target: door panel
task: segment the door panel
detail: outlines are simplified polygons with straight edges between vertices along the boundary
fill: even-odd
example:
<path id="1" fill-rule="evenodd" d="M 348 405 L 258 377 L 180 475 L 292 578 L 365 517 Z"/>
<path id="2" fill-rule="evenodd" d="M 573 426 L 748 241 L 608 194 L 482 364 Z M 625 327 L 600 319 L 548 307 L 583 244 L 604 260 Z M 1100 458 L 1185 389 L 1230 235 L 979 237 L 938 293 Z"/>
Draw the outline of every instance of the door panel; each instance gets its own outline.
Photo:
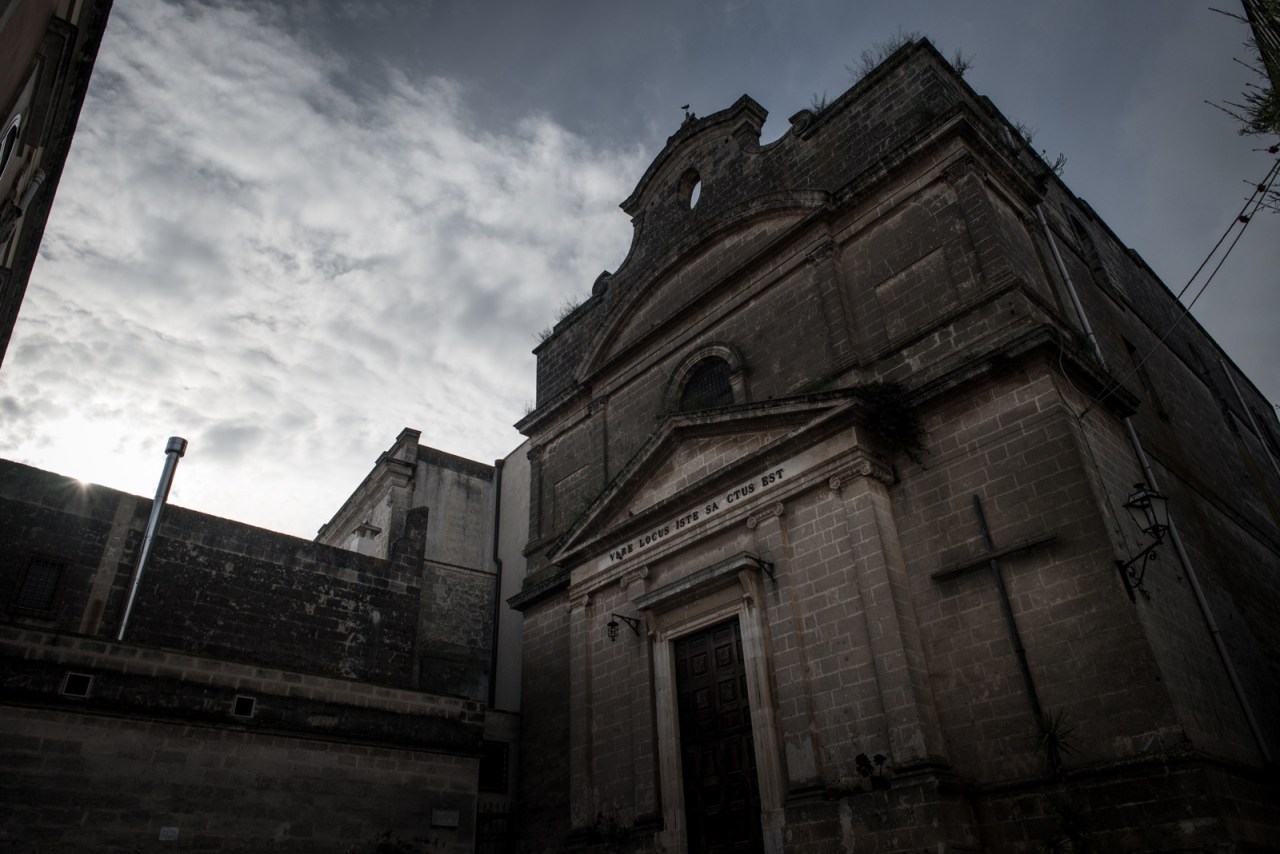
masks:
<path id="1" fill-rule="evenodd" d="M 762 852 L 759 797 L 741 635 L 737 620 L 732 620 L 675 641 L 675 651 L 685 810 L 690 852 Z"/>

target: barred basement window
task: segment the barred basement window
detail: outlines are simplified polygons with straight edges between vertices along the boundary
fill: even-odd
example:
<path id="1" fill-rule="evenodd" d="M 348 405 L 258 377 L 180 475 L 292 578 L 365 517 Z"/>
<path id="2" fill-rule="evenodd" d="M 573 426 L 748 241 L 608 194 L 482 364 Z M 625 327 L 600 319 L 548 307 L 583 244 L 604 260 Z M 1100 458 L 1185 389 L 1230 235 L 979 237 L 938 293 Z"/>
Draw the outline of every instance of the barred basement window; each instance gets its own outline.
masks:
<path id="1" fill-rule="evenodd" d="M 38 557 L 32 557 L 19 588 L 15 603 L 17 609 L 47 613 L 52 611 L 60 578 L 66 564 L 62 562 Z"/>
<path id="2" fill-rule="evenodd" d="M 679 406 L 680 411 L 698 410 L 734 404 L 733 391 L 730 382 L 730 367 L 724 359 L 713 357 L 704 360 L 691 371 L 682 391 Z"/>

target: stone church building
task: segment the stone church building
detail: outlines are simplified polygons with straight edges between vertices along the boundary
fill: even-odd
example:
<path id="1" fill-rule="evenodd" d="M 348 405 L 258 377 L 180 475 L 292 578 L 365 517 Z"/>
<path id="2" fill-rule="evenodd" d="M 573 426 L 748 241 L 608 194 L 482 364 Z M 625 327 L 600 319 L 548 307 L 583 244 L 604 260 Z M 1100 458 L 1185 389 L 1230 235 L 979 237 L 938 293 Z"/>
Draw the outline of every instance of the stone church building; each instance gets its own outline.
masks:
<path id="1" fill-rule="evenodd" d="M 1274 754 L 1280 747 L 1280 594 L 1280 449 L 1274 412 L 1150 271 L 925 41 L 903 48 L 821 112 L 799 111 L 782 139 L 761 145 L 765 109 L 749 98 L 678 129 L 622 205 L 636 226 L 628 256 L 537 350 L 537 408 L 517 425 L 530 439 L 529 575 L 512 604 L 523 613 L 521 851 L 554 850 L 565 843 L 633 851 L 1035 851 L 1048 844 L 1113 851 L 1274 850 L 1280 845 Z M 1166 495 L 1174 519 L 1135 593 L 1119 566 L 1150 543 L 1124 507 L 1138 481 Z"/>
<path id="2" fill-rule="evenodd" d="M 811 852 L 1280 851 L 1280 642 L 1280 429 L 1272 408 L 1147 267 L 925 40 L 904 47 L 822 111 L 800 110 L 781 139 L 761 144 L 765 109 L 747 96 L 721 112 L 686 119 L 621 205 L 636 226 L 629 254 L 537 348 L 537 406 L 517 425 L 529 441 L 491 467 L 424 446 L 406 429 L 312 543 L 170 507 L 134 637 L 114 640 L 149 504 L 133 496 L 73 493 L 65 479 L 14 464 L 0 465 L 0 649 L 3 841 L 19 850 L 209 850 L 350 851 L 384 831 L 428 851 Z M 89 820 L 111 821 L 113 848 L 93 847 Z M 129 731 L 124 757 L 110 733 Z M 229 596 L 248 579 L 254 596 Z"/>

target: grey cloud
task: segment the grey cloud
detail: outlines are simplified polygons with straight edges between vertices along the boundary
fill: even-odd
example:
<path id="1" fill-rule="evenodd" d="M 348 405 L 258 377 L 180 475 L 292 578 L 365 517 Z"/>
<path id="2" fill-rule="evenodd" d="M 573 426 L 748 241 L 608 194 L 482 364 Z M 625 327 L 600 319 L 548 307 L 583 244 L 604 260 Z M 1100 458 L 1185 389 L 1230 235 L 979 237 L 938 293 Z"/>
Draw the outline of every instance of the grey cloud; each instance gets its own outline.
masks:
<path id="1" fill-rule="evenodd" d="M 260 447 L 265 436 L 263 429 L 258 425 L 238 422 L 218 423 L 206 429 L 199 437 L 198 446 L 202 454 L 219 461 L 232 462 L 251 459 Z"/>

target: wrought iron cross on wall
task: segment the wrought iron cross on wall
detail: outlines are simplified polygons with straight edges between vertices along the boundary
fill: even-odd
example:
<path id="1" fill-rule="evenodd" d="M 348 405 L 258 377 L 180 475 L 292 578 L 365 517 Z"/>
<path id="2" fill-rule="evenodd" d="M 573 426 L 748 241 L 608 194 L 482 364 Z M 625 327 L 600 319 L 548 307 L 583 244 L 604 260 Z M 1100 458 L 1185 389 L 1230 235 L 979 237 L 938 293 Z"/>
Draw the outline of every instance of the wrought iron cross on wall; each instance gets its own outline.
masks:
<path id="1" fill-rule="evenodd" d="M 950 581 L 974 570 L 989 568 L 996 586 L 1002 611 L 1030 704 L 1036 721 L 1043 720 L 1043 712 L 1004 580 L 999 560 L 1051 543 L 1057 538 L 1055 533 L 1027 540 L 1008 548 L 997 550 L 990 533 L 980 497 L 975 494 L 972 498 L 975 515 L 980 527 L 987 555 L 964 564 L 935 572 L 930 577 L 936 582 Z"/>

